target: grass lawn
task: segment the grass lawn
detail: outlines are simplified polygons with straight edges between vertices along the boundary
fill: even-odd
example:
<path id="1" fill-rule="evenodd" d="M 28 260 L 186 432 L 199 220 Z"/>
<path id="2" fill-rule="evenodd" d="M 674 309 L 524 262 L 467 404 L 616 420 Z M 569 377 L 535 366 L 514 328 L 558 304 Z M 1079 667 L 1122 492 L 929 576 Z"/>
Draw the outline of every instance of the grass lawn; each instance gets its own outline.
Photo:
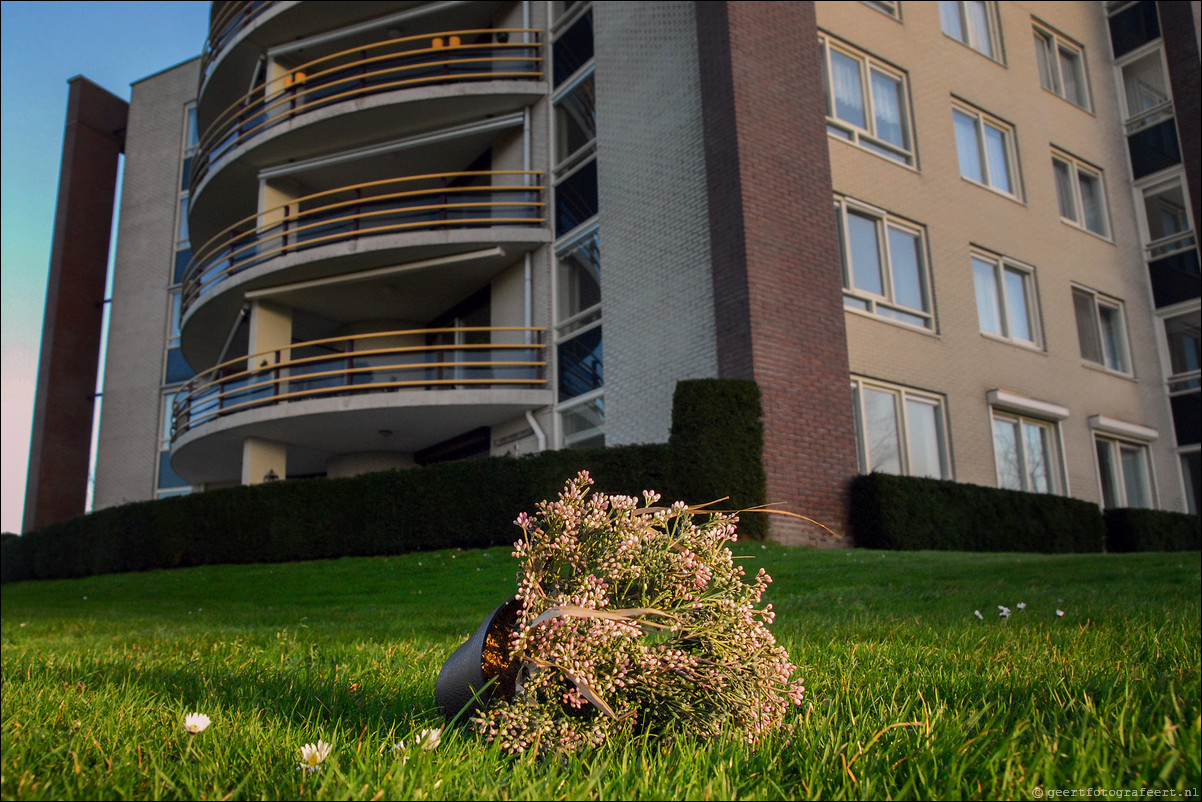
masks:
<path id="1" fill-rule="evenodd" d="M 776 580 L 767 597 L 779 614 L 773 629 L 807 679 L 807 703 L 791 714 L 792 731 L 753 751 L 734 741 L 707 743 L 631 739 L 567 761 L 507 757 L 469 732 L 447 732 L 433 751 L 414 747 L 418 732 L 441 724 L 433 699 L 434 679 L 446 656 L 513 590 L 516 562 L 506 549 L 273 565 L 223 566 L 10 585 L 2 588 L 2 773 L 0 795 L 5 799 L 201 798 L 455 799 L 660 798 L 1036 798 L 1060 789 L 1161 790 L 1160 799 L 1200 792 L 1200 554 L 1058 555 L 819 551 L 741 544 L 751 576 L 762 564 Z M 322 770 L 309 776 L 297 770 L 298 748 L 321 738 L 334 746 Z M 184 733 L 184 715 L 205 712 L 213 724 L 198 736 Z M 401 739 L 411 748 L 399 756 L 392 748 Z"/>

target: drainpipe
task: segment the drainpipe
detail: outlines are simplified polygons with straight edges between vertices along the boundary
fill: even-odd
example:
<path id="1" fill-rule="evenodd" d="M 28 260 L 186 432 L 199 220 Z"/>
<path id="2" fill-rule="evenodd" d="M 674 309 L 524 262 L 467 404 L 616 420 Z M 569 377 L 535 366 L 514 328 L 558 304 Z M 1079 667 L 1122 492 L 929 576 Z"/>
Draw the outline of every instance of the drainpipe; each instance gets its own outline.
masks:
<path id="1" fill-rule="evenodd" d="M 538 448 L 540 452 L 546 451 L 546 437 L 545 433 L 539 425 L 531 411 L 527 410 L 525 413 L 525 417 L 536 437 L 538 444 Z"/>

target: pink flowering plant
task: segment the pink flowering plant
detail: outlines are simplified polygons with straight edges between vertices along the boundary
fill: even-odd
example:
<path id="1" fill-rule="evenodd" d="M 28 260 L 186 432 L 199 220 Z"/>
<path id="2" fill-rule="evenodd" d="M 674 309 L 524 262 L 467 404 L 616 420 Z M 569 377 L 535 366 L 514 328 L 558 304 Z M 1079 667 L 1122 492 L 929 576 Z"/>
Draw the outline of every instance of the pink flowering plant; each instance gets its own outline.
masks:
<path id="1" fill-rule="evenodd" d="M 534 518 L 522 513 L 516 522 L 523 532 L 513 554 L 520 559 L 516 620 L 510 632 L 509 651 L 492 704 L 472 719 L 474 727 L 509 752 L 576 752 L 623 732 L 710 737 L 729 732 L 753 744 L 784 725 L 786 710 L 802 701 L 804 689 L 787 654 L 768 629 L 774 618 L 771 605 L 759 606 L 771 579 L 762 568 L 749 582 L 727 545 L 737 539 L 737 516 L 690 508 L 682 502 L 656 507 L 660 494 L 645 490 L 642 504 L 634 497 L 591 493 L 592 479 L 583 471 L 553 501 L 540 503 Z"/>

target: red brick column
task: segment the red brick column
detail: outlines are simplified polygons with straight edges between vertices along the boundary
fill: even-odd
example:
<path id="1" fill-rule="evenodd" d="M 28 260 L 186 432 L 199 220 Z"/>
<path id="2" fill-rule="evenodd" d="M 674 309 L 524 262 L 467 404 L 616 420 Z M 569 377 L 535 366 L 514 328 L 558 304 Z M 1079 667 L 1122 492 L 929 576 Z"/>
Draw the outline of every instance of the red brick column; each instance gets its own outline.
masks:
<path id="1" fill-rule="evenodd" d="M 129 104 L 83 78 L 71 78 L 46 302 L 23 523 L 26 532 L 85 512 L 95 388 L 102 326 L 106 275 L 119 157 L 122 151 Z"/>
<path id="2" fill-rule="evenodd" d="M 793 519 L 774 515 L 771 530 L 772 539 L 791 544 L 847 545 L 846 488 L 857 471 L 841 281 L 815 14 L 812 2 L 702 2 L 696 3 L 705 137 L 719 376 L 756 379 L 763 397 L 767 498 L 773 502 L 787 502 L 785 509 L 813 518 L 836 533 Z"/>

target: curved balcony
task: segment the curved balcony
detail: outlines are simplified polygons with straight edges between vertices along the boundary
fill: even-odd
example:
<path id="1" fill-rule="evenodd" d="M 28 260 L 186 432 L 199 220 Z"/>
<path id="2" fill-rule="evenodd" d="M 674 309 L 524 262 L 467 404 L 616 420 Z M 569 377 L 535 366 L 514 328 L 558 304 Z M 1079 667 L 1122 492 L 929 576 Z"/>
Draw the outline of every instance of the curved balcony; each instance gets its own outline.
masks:
<path id="1" fill-rule="evenodd" d="M 173 442 L 185 433 L 223 417 L 270 406 L 327 397 L 391 391 L 545 386 L 545 345 L 541 342 L 544 329 L 529 327 L 460 327 L 395 331 L 309 341 L 228 361 L 194 377 L 177 396 L 173 409 Z M 245 366 L 258 362 L 262 366 L 249 369 Z M 507 337 L 519 340 L 515 342 L 499 341 Z M 532 342 L 519 341 L 530 335 Z"/>
<path id="2" fill-rule="evenodd" d="M 248 27 L 264 12 L 276 4 L 273 0 L 242 0 L 238 2 L 215 3 L 211 17 L 208 37 L 203 48 L 201 64 L 201 79 L 202 83 L 217 55 L 228 42 L 241 31 Z"/>
<path id="3" fill-rule="evenodd" d="M 539 29 L 479 28 L 404 37 L 353 48 L 306 62 L 236 100 L 206 126 L 192 163 L 190 183 L 198 191 L 214 165 L 233 151 L 298 118 L 332 105 L 398 90 L 434 85 L 503 80 L 543 80 L 543 64 Z"/>
<path id="4" fill-rule="evenodd" d="M 545 225 L 543 185 L 524 185 L 518 182 L 542 175 L 531 171 L 478 171 L 432 174 L 358 184 L 305 196 L 234 224 L 197 249 L 183 279 L 182 300 L 183 315 L 203 296 L 241 273 L 291 253 L 339 242 L 419 230 L 482 227 L 537 227 Z M 515 183 L 482 185 L 452 185 L 461 182 L 507 179 Z M 255 225 L 263 218 L 278 220 L 268 225 Z"/>

